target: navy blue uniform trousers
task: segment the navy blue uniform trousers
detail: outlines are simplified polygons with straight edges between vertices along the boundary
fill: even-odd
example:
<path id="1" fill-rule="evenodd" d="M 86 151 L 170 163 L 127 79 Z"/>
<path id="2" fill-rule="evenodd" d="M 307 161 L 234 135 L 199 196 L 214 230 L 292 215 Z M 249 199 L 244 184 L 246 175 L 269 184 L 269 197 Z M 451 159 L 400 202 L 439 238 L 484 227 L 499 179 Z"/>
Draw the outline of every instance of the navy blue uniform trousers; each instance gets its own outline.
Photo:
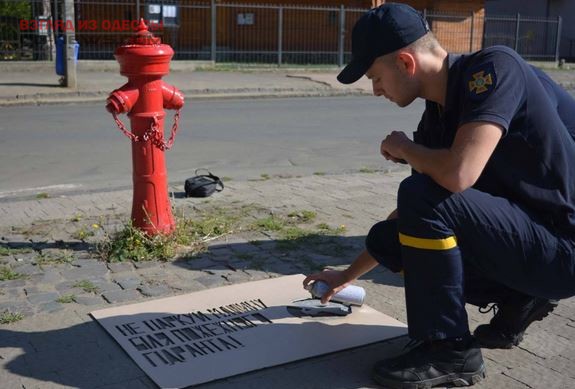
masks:
<path id="1" fill-rule="evenodd" d="M 535 214 L 504 198 L 497 197 L 471 188 L 460 193 L 451 193 L 423 174 L 414 174 L 401 182 L 398 193 L 398 219 L 382 221 L 372 227 L 366 239 L 366 249 L 379 263 L 393 271 L 404 271 L 406 300 L 409 334 L 412 339 L 429 340 L 464 336 L 469 333 L 465 303 L 483 306 L 492 302 L 501 302 L 517 293 L 549 299 L 559 299 L 575 296 L 575 241 L 547 225 Z"/>

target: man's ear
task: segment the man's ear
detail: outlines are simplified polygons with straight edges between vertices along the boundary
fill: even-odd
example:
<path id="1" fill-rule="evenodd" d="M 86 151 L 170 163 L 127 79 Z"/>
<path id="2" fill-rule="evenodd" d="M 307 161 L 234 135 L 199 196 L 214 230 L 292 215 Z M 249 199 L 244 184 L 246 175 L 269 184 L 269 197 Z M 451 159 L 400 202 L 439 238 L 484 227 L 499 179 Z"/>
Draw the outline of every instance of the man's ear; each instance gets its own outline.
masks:
<path id="1" fill-rule="evenodd" d="M 401 72 L 408 76 L 412 77 L 415 73 L 416 67 L 416 61 L 414 55 L 411 53 L 406 51 L 402 51 L 397 54 L 396 61 L 397 65 Z"/>

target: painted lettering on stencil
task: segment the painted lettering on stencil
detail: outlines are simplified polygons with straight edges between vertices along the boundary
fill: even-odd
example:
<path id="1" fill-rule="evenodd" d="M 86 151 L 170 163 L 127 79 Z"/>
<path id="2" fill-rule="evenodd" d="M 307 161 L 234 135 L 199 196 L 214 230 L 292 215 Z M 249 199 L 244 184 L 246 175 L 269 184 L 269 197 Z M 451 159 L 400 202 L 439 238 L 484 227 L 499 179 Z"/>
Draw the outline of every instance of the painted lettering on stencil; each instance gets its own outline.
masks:
<path id="1" fill-rule="evenodd" d="M 191 359 L 217 353 L 240 348 L 245 347 L 242 343 L 230 335 L 229 336 L 202 341 L 151 351 L 142 352 L 143 357 L 154 367 L 172 365 L 179 363 L 183 363 Z"/>
<path id="2" fill-rule="evenodd" d="M 169 315 L 133 322 L 128 322 L 114 326 L 117 333 L 126 338 L 133 349 L 139 352 L 152 367 L 169 366 L 188 361 L 196 358 L 247 347 L 241 342 L 241 332 L 255 328 L 259 326 L 274 323 L 261 312 L 267 306 L 260 298 L 207 309 L 205 312 L 199 311 L 182 314 Z"/>

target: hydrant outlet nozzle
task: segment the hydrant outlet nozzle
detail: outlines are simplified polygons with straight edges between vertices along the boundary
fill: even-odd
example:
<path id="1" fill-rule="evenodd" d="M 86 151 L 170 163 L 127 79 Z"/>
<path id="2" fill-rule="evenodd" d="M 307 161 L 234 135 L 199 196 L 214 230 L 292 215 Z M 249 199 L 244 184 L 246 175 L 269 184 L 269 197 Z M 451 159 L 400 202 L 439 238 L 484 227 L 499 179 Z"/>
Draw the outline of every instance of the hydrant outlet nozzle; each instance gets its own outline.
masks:
<path id="1" fill-rule="evenodd" d="M 107 111 L 112 114 L 116 114 L 120 113 L 120 108 L 116 102 L 110 99 L 107 100 L 106 109 Z"/>
<path id="2" fill-rule="evenodd" d="M 163 81 L 162 86 L 163 104 L 164 108 L 169 109 L 181 109 L 184 104 L 184 95 L 174 86 L 167 84 Z"/>
<path id="3" fill-rule="evenodd" d="M 139 93 L 138 89 L 130 88 L 126 85 L 121 88 L 114 91 L 110 94 L 107 100 L 106 108 L 108 112 L 117 114 L 122 113 L 126 113 L 130 112 L 133 106 L 138 99 Z"/>

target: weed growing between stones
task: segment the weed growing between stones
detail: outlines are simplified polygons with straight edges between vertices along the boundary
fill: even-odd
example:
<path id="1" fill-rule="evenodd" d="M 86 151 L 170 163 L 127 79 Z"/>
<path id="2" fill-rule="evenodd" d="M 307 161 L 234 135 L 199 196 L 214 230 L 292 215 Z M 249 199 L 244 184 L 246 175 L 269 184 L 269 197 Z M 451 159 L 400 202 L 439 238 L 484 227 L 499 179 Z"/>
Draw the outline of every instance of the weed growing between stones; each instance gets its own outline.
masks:
<path id="1" fill-rule="evenodd" d="M 69 250 L 60 250 L 59 252 L 49 253 L 41 253 L 36 256 L 34 263 L 41 268 L 48 265 L 63 264 L 71 264 L 74 260 L 74 253 Z"/>
<path id="2" fill-rule="evenodd" d="M 100 289 L 90 281 L 88 280 L 82 280 L 77 282 L 72 286 L 75 288 L 79 288 L 83 290 L 84 292 L 88 293 L 92 293 L 96 294 L 100 292 Z"/>
<path id="3" fill-rule="evenodd" d="M 0 324 L 8 324 L 16 322 L 22 320 L 24 317 L 21 313 L 8 311 L 9 310 L 6 310 L 1 313 L 0 314 Z"/>
<path id="4" fill-rule="evenodd" d="M 5 256 L 22 254 L 31 252 L 34 250 L 27 248 L 13 248 L 2 245 L 0 245 L 0 256 Z"/>
<path id="5" fill-rule="evenodd" d="M 282 211 L 270 210 L 254 204 L 243 205 L 237 204 L 225 207 L 210 206 L 201 210 L 195 209 L 191 218 L 181 211 L 175 215 L 176 223 L 175 231 L 168 235 L 159 234 L 151 236 L 136 228 L 129 222 L 123 225 L 116 232 L 109 232 L 104 224 L 100 224 L 99 240 L 95 243 L 96 251 L 100 258 L 109 262 L 163 260 L 168 260 L 181 256 L 190 256 L 207 250 L 208 243 L 228 235 L 241 232 L 248 235 L 264 234 L 271 238 L 285 243 L 285 250 L 302 243 L 310 242 L 316 236 L 339 235 L 346 230 L 343 226 L 333 228 L 322 222 L 315 227 L 311 224 L 317 217 L 316 212 L 308 210 Z"/>
<path id="6" fill-rule="evenodd" d="M 177 243 L 173 235 L 164 235 L 160 234 L 153 236 L 149 236 L 144 232 L 136 228 L 129 222 L 119 231 L 111 234 L 105 233 L 103 240 L 96 243 L 96 250 L 102 259 L 109 262 L 121 262 L 129 260 L 136 261 L 147 261 L 157 259 L 162 260 L 166 260 L 175 256 Z"/>
<path id="7" fill-rule="evenodd" d="M 0 266 L 0 281 L 6 281 L 20 279 L 25 278 L 25 275 L 15 272 L 8 266 Z"/>
<path id="8" fill-rule="evenodd" d="M 238 231 L 242 229 L 242 224 L 251 212 L 257 212 L 257 207 L 248 205 L 231 208 L 212 208 L 201 211 L 191 219 L 182 213 L 175 215 L 176 223 L 175 231 L 170 235 L 160 234 L 150 236 L 135 227 L 129 221 L 120 231 L 109 233 L 102 227 L 104 234 L 103 239 L 96 244 L 97 252 L 101 258 L 109 262 L 163 260 L 169 260 L 181 254 L 195 254 L 206 250 L 208 242 Z"/>
<path id="9" fill-rule="evenodd" d="M 92 237 L 96 234 L 95 233 L 94 229 L 91 229 L 85 226 L 83 226 L 78 229 L 72 234 L 72 238 L 82 241 L 84 241 L 88 238 Z"/>
<path id="10" fill-rule="evenodd" d="M 296 249 L 303 244 L 313 244 L 319 242 L 324 237 L 331 235 L 340 235 L 345 232 L 345 226 L 331 227 L 325 223 L 320 223 L 315 228 L 308 225 L 314 221 L 317 215 L 314 211 L 303 210 L 289 212 L 287 216 L 279 215 L 273 215 L 262 219 L 258 219 L 252 226 L 259 231 L 266 233 L 277 239 L 276 246 L 280 251 L 291 251 Z"/>
<path id="11" fill-rule="evenodd" d="M 69 295 L 64 295 L 60 297 L 56 300 L 57 302 L 63 304 L 67 304 L 76 302 L 76 296 L 73 294 L 67 294 Z"/>

